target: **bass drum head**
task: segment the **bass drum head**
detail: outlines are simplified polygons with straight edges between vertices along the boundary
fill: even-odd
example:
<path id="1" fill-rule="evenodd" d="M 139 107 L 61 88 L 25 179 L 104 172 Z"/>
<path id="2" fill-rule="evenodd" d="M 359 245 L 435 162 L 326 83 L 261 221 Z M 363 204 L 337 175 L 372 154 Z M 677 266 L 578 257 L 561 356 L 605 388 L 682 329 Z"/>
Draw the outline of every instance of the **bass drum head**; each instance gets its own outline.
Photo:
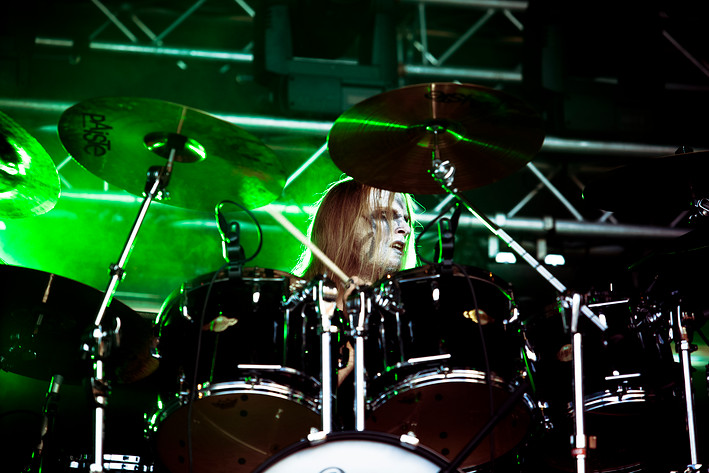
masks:
<path id="1" fill-rule="evenodd" d="M 448 464 L 444 459 L 425 447 L 415 446 L 402 442 L 399 437 L 380 433 L 366 432 L 337 432 L 329 434 L 323 440 L 311 441 L 303 441 L 288 448 L 261 465 L 254 473 L 371 473 L 375 471 L 381 471 L 389 473 L 438 473 Z"/>

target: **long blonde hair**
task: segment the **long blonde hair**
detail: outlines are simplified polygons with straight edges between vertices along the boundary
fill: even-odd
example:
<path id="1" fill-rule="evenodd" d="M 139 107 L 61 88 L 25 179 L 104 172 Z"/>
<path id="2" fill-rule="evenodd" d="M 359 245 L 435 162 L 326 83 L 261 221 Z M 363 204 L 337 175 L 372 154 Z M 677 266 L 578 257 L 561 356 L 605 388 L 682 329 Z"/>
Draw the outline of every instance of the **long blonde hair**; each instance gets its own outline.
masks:
<path id="1" fill-rule="evenodd" d="M 362 218 L 368 221 L 371 217 L 372 204 L 377 198 L 388 194 L 388 208 L 392 207 L 397 194 L 360 183 L 349 178 L 331 184 L 316 205 L 317 211 L 311 219 L 307 234 L 308 238 L 321 250 L 348 276 L 357 276 L 371 283 L 383 277 L 386 272 L 385 268 L 373 267 L 366 261 L 361 261 L 361 243 L 357 236 L 357 222 Z M 301 255 L 299 261 L 292 273 L 308 280 L 328 273 L 327 267 L 306 248 Z M 408 269 L 417 265 L 413 234 L 414 221 L 412 196 L 402 193 L 404 200 L 405 208 L 412 230 L 405 245 L 401 269 Z M 385 236 L 379 225 L 375 225 L 375 249 L 379 248 L 378 244 Z M 335 281 L 342 287 L 342 281 Z M 386 219 L 392 219 L 389 214 Z"/>

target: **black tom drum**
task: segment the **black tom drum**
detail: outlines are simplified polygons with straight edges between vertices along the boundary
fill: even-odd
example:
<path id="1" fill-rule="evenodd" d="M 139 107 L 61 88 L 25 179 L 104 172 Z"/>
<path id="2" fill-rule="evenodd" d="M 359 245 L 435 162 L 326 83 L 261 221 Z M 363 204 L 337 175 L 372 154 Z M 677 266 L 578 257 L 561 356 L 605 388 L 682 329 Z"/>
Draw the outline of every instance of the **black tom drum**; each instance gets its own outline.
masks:
<path id="1" fill-rule="evenodd" d="M 438 266 L 423 266 L 391 275 L 378 282 L 374 289 L 374 309 L 369 321 L 365 346 L 368 410 L 366 429 L 398 435 L 412 433 L 424 444 L 450 459 L 454 458 L 485 425 L 494 413 L 514 392 L 516 385 L 525 374 L 520 353 L 519 328 L 516 321 L 517 311 L 510 286 L 489 272 L 471 267 L 452 267 L 449 273 Z M 463 462 L 463 468 L 480 465 L 509 452 L 523 441 L 530 429 L 532 404 L 526 396 L 522 401 L 509 413 Z"/>
<path id="2" fill-rule="evenodd" d="M 194 473 L 250 471 L 282 448 L 307 436 L 312 428 L 320 428 L 319 344 L 302 338 L 315 336 L 317 324 L 302 307 L 292 310 L 287 303 L 290 295 L 303 286 L 304 282 L 287 273 L 262 268 L 244 268 L 242 277 L 229 277 L 224 274 L 206 275 L 185 284 L 167 299 L 158 317 L 161 391 L 161 399 L 149 425 L 160 459 L 172 473 L 188 472 L 191 453 Z M 303 346 L 310 347 L 308 353 L 300 351 Z M 189 402 L 192 392 L 195 398 Z"/>
<path id="3" fill-rule="evenodd" d="M 667 459 L 662 456 L 677 449 L 676 439 L 683 438 L 683 417 L 678 390 L 681 374 L 673 358 L 670 319 L 659 304 L 617 292 L 593 290 L 583 295 L 583 302 L 609 327 L 603 332 L 582 314 L 578 324 L 582 342 L 582 357 L 585 431 L 589 446 L 587 464 L 590 471 L 619 472 L 651 471 Z M 532 370 L 539 401 L 548 405 L 547 414 L 553 426 L 540 450 L 555 468 L 571 471 L 575 468 L 568 440 L 574 431 L 573 382 L 574 359 L 570 330 L 570 311 L 559 301 L 544 314 L 533 318 L 525 325 L 524 330 L 533 354 Z"/>

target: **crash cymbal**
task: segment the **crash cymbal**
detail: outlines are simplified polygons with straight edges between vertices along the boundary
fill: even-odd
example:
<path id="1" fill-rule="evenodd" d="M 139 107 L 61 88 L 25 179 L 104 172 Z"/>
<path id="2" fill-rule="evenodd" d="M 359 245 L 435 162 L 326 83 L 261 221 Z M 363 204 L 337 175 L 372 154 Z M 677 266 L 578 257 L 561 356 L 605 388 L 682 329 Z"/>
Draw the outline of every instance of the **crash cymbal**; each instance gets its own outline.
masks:
<path id="1" fill-rule="evenodd" d="M 91 374 L 91 367 L 88 361 L 83 360 L 81 348 L 85 336 L 89 334 L 103 299 L 104 294 L 94 288 L 58 275 L 17 266 L 3 265 L 0 269 L 0 353 L 0 368 L 18 374 L 38 379 L 49 379 L 56 374 L 61 374 L 68 384 L 77 384 Z M 125 383 L 136 381 L 145 377 L 157 368 L 155 359 L 151 355 L 152 323 L 115 298 L 104 315 L 104 326 L 109 327 L 118 316 L 121 323 L 120 346 L 113 349 L 105 364 L 109 378 Z"/>
<path id="2" fill-rule="evenodd" d="M 646 159 L 639 163 L 610 170 L 589 182 L 583 190 L 583 199 L 598 209 L 611 211 L 636 210 L 659 208 L 679 211 L 690 209 L 694 199 L 709 197 L 709 185 L 705 177 L 709 171 L 709 152 L 701 151 Z"/>
<path id="3" fill-rule="evenodd" d="M 175 206 L 213 212 L 216 204 L 225 199 L 233 200 L 249 208 L 257 208 L 271 202 L 280 195 L 285 183 L 285 174 L 279 159 L 269 148 L 243 129 L 201 111 L 178 104 L 153 99 L 122 97 L 107 97 L 87 100 L 64 111 L 59 122 L 59 136 L 65 148 L 84 168 L 108 182 L 135 195 L 142 196 L 145 189 L 148 169 L 153 166 L 164 166 L 167 162 L 167 137 L 176 132 L 187 139 L 185 149 L 176 157 L 170 181 L 167 187 L 169 196 L 159 201 Z"/>
<path id="4" fill-rule="evenodd" d="M 393 191 L 426 194 L 443 193 L 441 187 L 429 174 L 436 145 L 434 135 L 438 135 L 439 159 L 451 161 L 456 169 L 454 185 L 460 190 L 477 188 L 497 181 L 511 174 L 526 164 L 540 150 L 544 137 L 541 118 L 524 102 L 501 92 L 481 86 L 450 83 L 425 83 L 388 91 L 365 100 L 348 110 L 337 119 L 329 133 L 328 146 L 332 160 L 344 172 L 358 181 L 377 187 Z"/>
<path id="5" fill-rule="evenodd" d="M 60 195 L 60 186 L 57 170 L 52 160 L 38 141 L 9 117 L 0 112 L 0 218 L 18 218 L 43 214 L 53 209 Z"/>

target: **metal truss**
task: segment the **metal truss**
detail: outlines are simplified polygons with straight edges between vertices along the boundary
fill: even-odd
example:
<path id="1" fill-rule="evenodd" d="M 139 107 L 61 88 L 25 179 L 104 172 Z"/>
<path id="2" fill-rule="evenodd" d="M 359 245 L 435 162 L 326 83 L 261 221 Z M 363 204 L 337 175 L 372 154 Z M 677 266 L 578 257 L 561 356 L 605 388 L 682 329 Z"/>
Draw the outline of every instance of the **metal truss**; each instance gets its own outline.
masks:
<path id="1" fill-rule="evenodd" d="M 401 21 L 398 26 L 398 51 L 402 84 L 424 77 L 443 80 L 482 81 L 496 83 L 518 83 L 522 81 L 521 64 L 506 70 L 462 63 L 454 64 L 455 55 L 476 36 L 486 31 L 493 19 L 502 19 L 507 31 L 494 33 L 520 36 L 524 29 L 519 13 L 527 9 L 527 2 L 494 0 L 402 0 L 399 5 Z M 171 23 L 158 29 L 136 13 L 130 5 L 117 12 L 98 0 L 90 0 L 104 18 L 85 39 L 89 50 L 142 56 L 156 56 L 247 64 L 253 63 L 253 42 L 247 39 L 241 48 L 224 50 L 170 44 L 174 33 L 184 26 L 184 22 L 203 7 L 209 0 L 199 0 L 191 4 Z M 553 228 L 555 232 L 578 236 L 606 235 L 620 238 L 629 237 L 674 238 L 687 231 L 682 229 L 624 225 L 609 213 L 604 213 L 595 221 L 588 221 L 552 183 L 551 177 L 560 170 L 552 166 L 546 175 L 537 163 L 529 163 L 522 172 L 531 172 L 539 183 L 511 208 L 495 217 L 499 225 L 523 231 L 543 233 Z M 641 157 L 652 157 L 672 154 L 676 146 L 583 140 L 546 136 L 541 153 L 560 153 Z M 303 120 L 288 120 L 278 117 L 240 116 L 225 115 L 220 117 L 240 126 L 258 131 L 278 129 L 324 136 L 332 123 Z M 475 17 L 467 27 L 448 35 L 448 44 L 433 46 L 431 35 L 431 17 L 438 9 L 475 11 Z M 561 218 L 542 217 L 535 219 L 517 217 L 522 209 L 541 192 L 550 192 L 569 213 Z M 63 110 L 71 104 L 0 98 L 0 106 L 51 111 Z M 676 50 L 704 74 L 709 76 L 706 62 L 695 57 L 665 30 L 664 36 Z M 36 36 L 34 44 L 47 47 L 72 48 L 76 42 L 68 37 Z M 234 0 L 234 14 L 254 18 L 255 10 L 244 0 Z M 126 40 L 120 41 L 103 39 L 109 29 L 115 28 Z M 572 174 L 570 178 L 580 190 L 584 183 Z M 473 219 L 463 219 L 462 225 L 477 226 Z M 61 175 L 64 185 L 73 193 L 71 183 Z M 60 173 L 67 160 L 58 164 Z"/>

